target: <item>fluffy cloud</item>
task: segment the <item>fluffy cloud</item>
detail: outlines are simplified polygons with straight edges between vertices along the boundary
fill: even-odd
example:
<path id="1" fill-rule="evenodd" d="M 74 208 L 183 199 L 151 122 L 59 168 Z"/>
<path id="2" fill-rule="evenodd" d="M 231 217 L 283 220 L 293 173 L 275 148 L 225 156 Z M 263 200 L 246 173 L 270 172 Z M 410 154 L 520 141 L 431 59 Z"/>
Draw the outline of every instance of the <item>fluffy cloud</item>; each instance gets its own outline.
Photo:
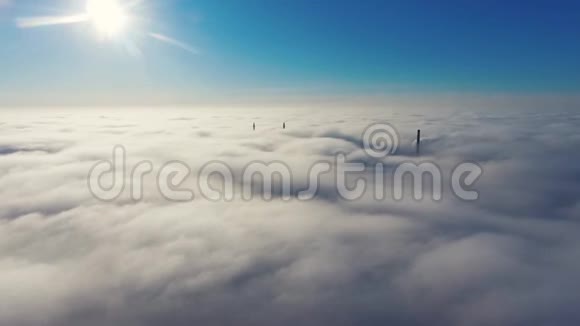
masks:
<path id="1" fill-rule="evenodd" d="M 577 129 L 580 115 L 573 112 L 497 112 L 457 111 L 407 112 L 392 110 L 343 111 L 218 109 L 164 110 L 55 110 L 3 111 L 0 127 L 0 325 L 222 325 L 226 324 L 381 325 L 576 325 L 580 319 L 577 309 L 580 287 L 575 280 L 580 271 L 580 134 Z M 414 131 L 420 127 L 425 135 L 422 159 L 436 162 L 446 174 L 461 161 L 477 161 L 485 172 L 476 185 L 481 199 L 473 202 L 461 202 L 446 189 L 442 201 L 375 201 L 370 193 L 355 201 L 340 200 L 330 179 L 324 177 L 317 198 L 309 202 L 258 199 L 215 202 L 204 200 L 195 187 L 195 201 L 183 203 L 169 202 L 157 193 L 153 177 L 146 180 L 144 201 L 132 202 L 126 194 L 115 201 L 106 203 L 93 198 L 87 188 L 87 172 L 96 161 L 110 159 L 113 146 L 121 143 L 127 150 L 128 167 L 147 159 L 157 167 L 173 159 L 188 163 L 194 173 L 184 185 L 195 186 L 198 171 L 207 161 L 218 160 L 229 163 L 238 178 L 245 164 L 255 160 L 282 161 L 291 167 L 297 189 L 307 184 L 309 167 L 319 160 L 331 160 L 337 152 L 347 153 L 351 159 L 373 163 L 362 153 L 362 132 L 369 123 L 386 121 L 400 129 L 401 146 L 398 154 L 385 160 L 387 165 L 412 159 Z M 281 130 L 282 121 L 287 121 L 287 130 Z"/>

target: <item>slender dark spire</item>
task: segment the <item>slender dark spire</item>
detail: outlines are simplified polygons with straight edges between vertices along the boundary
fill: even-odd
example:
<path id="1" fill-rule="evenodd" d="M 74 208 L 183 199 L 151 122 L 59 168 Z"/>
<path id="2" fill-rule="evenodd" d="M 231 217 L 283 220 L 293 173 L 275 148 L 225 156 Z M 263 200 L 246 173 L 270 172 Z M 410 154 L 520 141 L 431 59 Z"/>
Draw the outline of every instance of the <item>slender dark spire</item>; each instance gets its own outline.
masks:
<path id="1" fill-rule="evenodd" d="M 421 139 L 421 130 L 417 130 L 417 134 L 416 147 L 416 155 L 418 156 L 420 155 Z"/>

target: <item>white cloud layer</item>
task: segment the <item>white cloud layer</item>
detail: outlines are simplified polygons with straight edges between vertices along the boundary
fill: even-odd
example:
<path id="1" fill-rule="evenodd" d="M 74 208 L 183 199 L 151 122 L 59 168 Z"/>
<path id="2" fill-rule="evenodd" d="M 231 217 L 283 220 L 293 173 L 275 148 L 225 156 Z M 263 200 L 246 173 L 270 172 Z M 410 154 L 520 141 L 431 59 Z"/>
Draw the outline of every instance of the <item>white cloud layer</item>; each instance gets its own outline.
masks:
<path id="1" fill-rule="evenodd" d="M 413 112 L 384 109 L 359 111 L 234 109 L 148 110 L 44 109 L 36 110 L 2 110 L 0 118 L 0 325 L 328 325 L 575 325 L 579 324 L 580 266 L 580 113 L 565 111 L 445 111 Z M 448 192 L 441 202 L 408 200 L 375 202 L 370 195 L 353 202 L 339 201 L 331 185 L 324 182 L 316 201 L 253 201 L 211 202 L 198 197 L 191 203 L 171 203 L 156 194 L 151 180 L 146 185 L 146 200 L 135 204 L 125 196 L 110 204 L 95 200 L 86 187 L 86 175 L 96 161 L 110 158 L 113 145 L 124 144 L 130 164 L 147 158 L 157 166 L 172 159 L 187 162 L 194 172 L 210 160 L 223 160 L 239 172 L 244 164 L 256 160 L 281 160 L 293 167 L 296 184 L 305 185 L 309 165 L 341 151 L 362 160 L 360 136 L 367 124 L 388 121 L 401 132 L 401 150 L 387 162 L 410 160 L 416 128 L 424 130 L 423 159 L 438 163 L 446 172 L 461 161 L 477 161 L 485 170 L 477 185 L 481 200 L 463 203 Z M 252 121 L 257 123 L 257 132 L 251 132 Z M 282 121 L 287 121 L 287 130 L 281 130 Z"/>

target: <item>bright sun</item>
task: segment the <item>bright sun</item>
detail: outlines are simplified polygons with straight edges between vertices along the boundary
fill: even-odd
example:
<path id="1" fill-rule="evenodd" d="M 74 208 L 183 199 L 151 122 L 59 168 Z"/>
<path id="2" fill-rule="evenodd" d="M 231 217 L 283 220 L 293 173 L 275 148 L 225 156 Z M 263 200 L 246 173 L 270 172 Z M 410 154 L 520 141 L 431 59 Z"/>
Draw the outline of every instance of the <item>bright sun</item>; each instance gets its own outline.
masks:
<path id="1" fill-rule="evenodd" d="M 90 19 L 95 26 L 100 35 L 108 38 L 112 38 L 119 35 L 123 30 L 127 24 L 128 18 L 123 8 L 117 0 L 88 0 L 87 2 L 86 11 Z"/>
<path id="2" fill-rule="evenodd" d="M 68 15 L 52 16 L 20 17 L 16 18 L 16 23 L 19 28 L 32 28 L 50 26 L 74 24 L 83 24 L 87 23 L 92 24 L 101 39 L 111 40 L 116 39 L 125 45 L 130 54 L 140 55 L 140 49 L 135 46 L 130 37 L 134 34 L 142 35 L 193 54 L 198 54 L 197 50 L 186 43 L 163 34 L 152 31 L 142 31 L 138 29 L 144 26 L 133 26 L 133 23 L 145 20 L 136 15 L 135 8 L 147 0 L 84 0 L 86 4 L 84 12 L 74 12 Z M 126 31 L 130 27 L 132 31 Z M 1 4 L 5 0 L 0 0 Z"/>

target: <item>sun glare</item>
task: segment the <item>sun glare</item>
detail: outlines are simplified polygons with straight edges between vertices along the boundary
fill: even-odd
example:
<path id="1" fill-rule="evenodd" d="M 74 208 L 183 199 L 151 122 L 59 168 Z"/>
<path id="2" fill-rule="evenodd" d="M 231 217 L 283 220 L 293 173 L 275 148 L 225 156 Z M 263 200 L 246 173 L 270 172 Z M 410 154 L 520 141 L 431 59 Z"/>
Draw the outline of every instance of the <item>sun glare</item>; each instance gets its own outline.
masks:
<path id="1" fill-rule="evenodd" d="M 100 38 L 111 41 L 114 39 L 125 45 L 130 55 L 140 55 L 141 51 L 131 39 L 131 36 L 135 34 L 146 36 L 170 46 L 186 51 L 192 54 L 198 54 L 197 49 L 184 42 L 161 33 L 153 31 L 142 30 L 143 25 L 138 26 L 132 25 L 133 22 L 150 20 L 135 15 L 135 8 L 146 0 L 85 0 L 86 7 L 84 11 L 71 13 L 67 15 L 53 16 L 41 16 L 17 17 L 16 24 L 19 28 L 34 28 L 61 25 L 83 24 L 87 23 L 93 25 Z"/>
<path id="2" fill-rule="evenodd" d="M 87 3 L 86 10 L 89 18 L 95 26 L 99 35 L 109 38 L 117 37 L 123 30 L 127 24 L 128 18 L 123 8 L 117 0 L 88 0 Z"/>

